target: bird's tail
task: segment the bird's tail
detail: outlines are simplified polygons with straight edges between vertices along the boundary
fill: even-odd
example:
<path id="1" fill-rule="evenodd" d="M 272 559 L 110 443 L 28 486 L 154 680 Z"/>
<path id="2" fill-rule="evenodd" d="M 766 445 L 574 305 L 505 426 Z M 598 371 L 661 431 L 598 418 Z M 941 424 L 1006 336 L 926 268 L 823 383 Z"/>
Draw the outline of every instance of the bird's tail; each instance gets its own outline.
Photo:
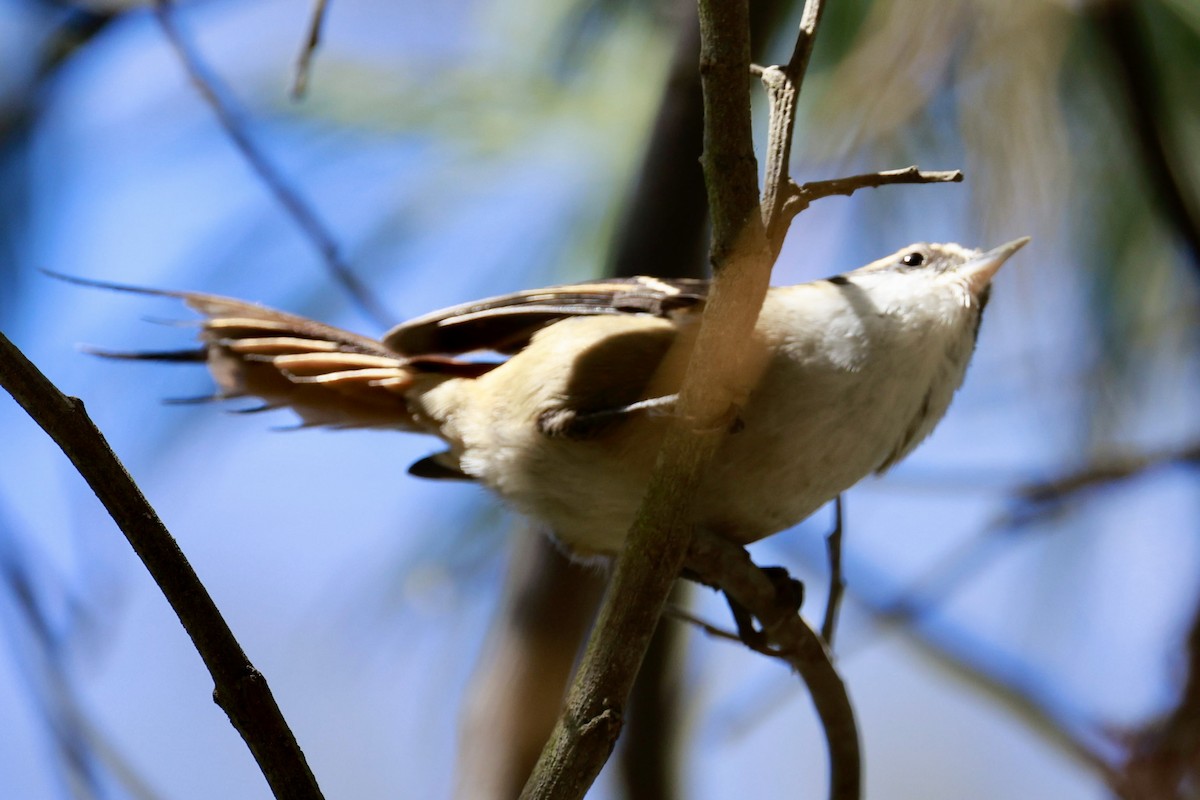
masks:
<path id="1" fill-rule="evenodd" d="M 202 315 L 198 347 L 182 350 L 121 352 L 88 347 L 90 353 L 110 358 L 206 364 L 218 387 L 215 394 L 195 401 L 257 397 L 263 404 L 242 411 L 290 408 L 302 419 L 302 425 L 342 428 L 380 427 L 425 432 L 429 427 L 411 411 L 408 400 L 413 391 L 453 377 L 474 377 L 495 366 L 436 356 L 409 357 L 397 355 L 376 340 L 301 317 L 254 304 L 214 295 L 146 289 L 55 275 L 74 283 L 142 294 L 177 298 Z"/>

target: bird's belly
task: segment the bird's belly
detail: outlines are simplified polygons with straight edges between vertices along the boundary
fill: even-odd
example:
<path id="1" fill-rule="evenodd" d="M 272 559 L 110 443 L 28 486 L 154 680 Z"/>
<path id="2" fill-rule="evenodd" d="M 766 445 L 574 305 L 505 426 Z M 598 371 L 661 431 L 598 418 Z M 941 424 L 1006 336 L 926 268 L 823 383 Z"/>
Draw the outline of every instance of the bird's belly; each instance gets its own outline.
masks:
<path id="1" fill-rule="evenodd" d="M 745 413 L 745 429 L 730 433 L 712 465 L 703 490 L 697 498 L 700 525 L 744 544 L 796 525 L 870 473 L 876 471 L 894 448 L 898 420 L 911 416 L 911 408 L 919 404 L 919 394 L 859 380 L 825 381 L 824 385 L 835 387 L 835 393 L 801 393 L 768 408 L 756 407 L 752 400 Z M 767 395 L 779 399 L 779 393 Z"/>
<path id="2" fill-rule="evenodd" d="M 552 534 L 574 554 L 584 556 L 616 553 L 621 549 L 647 485 L 651 464 L 613 447 L 611 442 L 551 441 L 534 450 L 526 448 L 510 450 L 506 459 L 503 450 L 493 450 L 494 461 L 488 465 L 484 481 L 517 509 L 547 526 Z"/>
<path id="3" fill-rule="evenodd" d="M 710 467 L 701 491 L 695 497 L 696 525 L 738 542 L 749 543 L 797 524 L 875 467 L 882 455 L 849 446 L 857 440 L 844 420 L 828 419 L 819 414 L 808 421 L 820 426 L 820 436 L 812 425 L 792 425 L 789 430 L 763 435 L 752 422 L 744 430 L 729 434 Z M 637 447 L 622 446 L 621 442 L 551 441 L 539 449 L 513 448 L 510 460 L 502 458 L 503 450 L 492 450 L 493 457 L 501 456 L 486 469 L 485 482 L 519 510 L 545 523 L 570 550 L 585 555 L 619 552 L 644 494 L 658 445 L 657 436 L 641 433 Z"/>
<path id="4" fill-rule="evenodd" d="M 807 452 L 793 441 L 787 448 L 742 447 L 739 442 L 730 441 L 714 461 L 705 485 L 697 498 L 699 525 L 737 542 L 748 543 L 788 528 L 800 522 L 850 485 L 867 470 L 854 471 L 853 465 L 828 463 L 816 453 Z"/>
<path id="5" fill-rule="evenodd" d="M 897 420 L 910 418 L 921 397 L 907 386 L 865 381 L 858 374 L 823 375 L 818 389 L 777 370 L 765 380 L 782 382 L 789 392 L 769 383 L 761 384 L 742 413 L 743 425 L 727 434 L 694 501 L 696 525 L 739 542 L 751 542 L 797 524 L 879 466 L 894 449 Z M 587 555 L 619 552 L 645 491 L 666 422 L 661 418 L 632 419 L 622 423 L 618 433 L 591 440 L 548 436 L 535 432 L 528 415 L 495 421 L 486 432 L 486 446 L 468 446 L 463 466 L 518 509 L 547 525 L 570 550 Z"/>

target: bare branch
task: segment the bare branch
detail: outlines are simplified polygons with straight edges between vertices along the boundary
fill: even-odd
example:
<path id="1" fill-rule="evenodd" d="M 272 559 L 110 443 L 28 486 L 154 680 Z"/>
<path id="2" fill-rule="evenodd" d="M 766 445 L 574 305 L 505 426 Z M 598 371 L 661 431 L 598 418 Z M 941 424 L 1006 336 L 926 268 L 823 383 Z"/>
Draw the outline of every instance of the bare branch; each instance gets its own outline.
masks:
<path id="1" fill-rule="evenodd" d="M 808 182 L 800 185 L 790 182 L 780 214 L 781 222 L 788 223 L 815 200 L 836 195 L 848 196 L 861 189 L 897 184 L 920 184 L 954 182 L 961 182 L 964 176 L 960 170 L 942 171 L 921 171 L 914 165 L 905 168 L 857 175 L 828 180 Z"/>
<path id="2" fill-rule="evenodd" d="M 790 220 L 783 212 L 790 182 L 788 175 L 795 122 L 795 112 L 815 40 L 816 30 L 823 12 L 823 0 L 806 0 L 793 53 L 787 65 L 766 67 L 759 74 L 766 89 L 769 102 L 769 129 L 763 195 L 761 205 L 764 223 L 773 253 L 779 254 Z"/>
<path id="3" fill-rule="evenodd" d="M 698 616 L 682 605 L 671 603 L 664 608 L 664 617 L 671 618 L 692 625 L 710 636 L 744 645 L 755 649 L 752 643 L 747 643 L 733 631 L 718 626 Z M 763 647 L 759 652 L 772 657 L 777 657 L 777 652 L 767 647 Z"/>
<path id="4" fill-rule="evenodd" d="M 735 643 L 748 648 L 762 655 L 780 660 L 787 660 L 787 654 L 774 647 L 743 639 L 734 631 L 722 628 L 692 613 L 679 605 L 671 604 L 664 609 L 664 616 L 692 625 L 711 637 Z"/>
<path id="5" fill-rule="evenodd" d="M 826 543 L 830 570 L 828 598 L 821 630 L 822 637 L 828 647 L 832 649 L 837 620 L 845 588 L 845 583 L 842 566 L 842 545 L 844 521 L 843 512 L 843 496 L 839 495 L 834 501 L 835 513 L 835 525 L 833 531 L 828 535 Z"/>
<path id="6" fill-rule="evenodd" d="M 788 176 L 795 119 L 795 111 L 798 100 L 798 89 L 784 69 L 777 66 L 769 66 L 762 70 L 760 77 L 766 89 L 769 100 L 768 138 L 762 207 L 769 238 L 776 252 L 780 251 L 787 226 L 784 214 L 790 180 Z"/>
<path id="7" fill-rule="evenodd" d="M 1040 507 L 1053 506 L 1073 498 L 1086 491 L 1119 481 L 1135 477 L 1149 470 L 1165 464 L 1178 463 L 1200 463 L 1200 442 L 1194 441 L 1181 446 L 1148 453 L 1118 456 L 1101 459 L 1082 469 L 1048 480 L 1027 484 L 1019 488 L 1016 493 L 1018 501 Z M 1027 515 L 1019 515 L 1013 521 L 1005 520 L 1009 525 L 1022 520 Z"/>
<path id="8" fill-rule="evenodd" d="M 216 683 L 213 696 L 247 744 L 277 798 L 323 798 L 314 777 L 265 680 L 245 654 L 176 543 L 87 414 L 80 399 L 64 396 L 4 335 L 0 333 L 0 383 L 61 448 L 113 518 L 176 613 Z"/>
<path id="9" fill-rule="evenodd" d="M 329 0 L 316 0 L 310 19 L 308 33 L 297 60 L 292 85 L 289 91 L 291 98 L 296 101 L 303 99 L 307 91 L 310 75 L 312 59 L 316 49 L 320 43 L 323 26 Z"/>
<path id="10" fill-rule="evenodd" d="M 702 77 L 705 107 L 704 167 L 713 228 L 712 259 L 716 278 L 688 364 L 680 394 L 678 414 L 670 422 L 643 503 L 617 562 L 596 626 L 556 729 L 521 797 L 526 798 L 581 798 L 607 759 L 619 733 L 629 693 L 673 583 L 682 566 L 692 531 L 691 504 L 708 464 L 726 434 L 737 403 L 747 395 L 759 365 L 744 352 L 768 286 L 772 259 L 761 220 L 746 78 L 750 56 L 747 0 L 704 0 L 700 4 Z"/>
<path id="11" fill-rule="evenodd" d="M 807 0 L 803 9 L 797 37 L 786 71 L 796 85 L 798 91 L 806 74 L 814 45 L 817 28 L 824 10 L 824 3 L 820 0 Z"/>
<path id="12" fill-rule="evenodd" d="M 758 194 L 758 180 L 745 78 L 749 62 L 749 28 L 746 0 L 701 0 L 699 7 L 701 34 L 700 69 L 704 99 L 704 151 L 702 157 L 713 229 L 712 259 L 715 272 L 724 267 L 734 253 L 747 249 L 742 241 L 762 223 Z"/>
<path id="13" fill-rule="evenodd" d="M 395 320 L 353 272 L 341 256 L 333 236 L 314 210 L 304 201 L 267 157 L 252 141 L 241 119 L 242 115 L 229 98 L 229 93 L 208 70 L 181 31 L 175 19 L 171 0 L 154 0 L 155 15 L 169 43 L 176 53 L 194 87 L 214 112 L 219 123 L 248 164 L 317 250 L 334 279 L 344 289 L 361 312 L 383 328 L 390 327 Z"/>
<path id="14" fill-rule="evenodd" d="M 769 641 L 776 646 L 772 654 L 785 659 L 802 678 L 809 689 L 827 740 L 830 764 L 830 800 L 855 800 L 861 796 L 861 757 L 855 716 L 844 684 L 833 665 L 830 654 L 819 636 L 791 609 L 778 602 L 775 584 L 752 563 L 744 548 L 716 536 L 698 530 L 688 551 L 687 566 L 706 583 L 719 586 L 734 600 L 758 618 Z"/>

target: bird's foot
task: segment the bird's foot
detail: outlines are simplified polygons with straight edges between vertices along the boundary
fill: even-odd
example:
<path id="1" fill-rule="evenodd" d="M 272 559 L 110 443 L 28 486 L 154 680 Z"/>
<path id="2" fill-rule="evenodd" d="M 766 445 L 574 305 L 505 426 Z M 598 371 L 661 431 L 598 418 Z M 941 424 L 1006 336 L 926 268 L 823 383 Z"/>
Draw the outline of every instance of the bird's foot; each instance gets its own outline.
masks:
<path id="1" fill-rule="evenodd" d="M 770 579 L 775 591 L 775 606 L 791 613 L 798 613 L 804 598 L 804 586 L 802 582 L 791 577 L 784 566 L 762 567 L 762 572 Z M 743 606 L 726 593 L 725 595 L 736 625 L 739 638 L 748 646 L 756 650 L 768 650 L 768 641 L 765 631 L 760 627 L 755 627 L 753 615 Z"/>

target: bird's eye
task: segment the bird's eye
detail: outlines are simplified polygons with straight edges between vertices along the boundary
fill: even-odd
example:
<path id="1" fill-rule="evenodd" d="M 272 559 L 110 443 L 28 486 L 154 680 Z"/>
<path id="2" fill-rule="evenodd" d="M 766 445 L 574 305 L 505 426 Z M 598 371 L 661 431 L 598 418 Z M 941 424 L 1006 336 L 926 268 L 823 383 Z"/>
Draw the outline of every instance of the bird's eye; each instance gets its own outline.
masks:
<path id="1" fill-rule="evenodd" d="M 901 263 L 908 267 L 919 267 L 924 263 L 925 259 L 924 255 L 919 252 L 909 252 L 901 258 Z"/>

